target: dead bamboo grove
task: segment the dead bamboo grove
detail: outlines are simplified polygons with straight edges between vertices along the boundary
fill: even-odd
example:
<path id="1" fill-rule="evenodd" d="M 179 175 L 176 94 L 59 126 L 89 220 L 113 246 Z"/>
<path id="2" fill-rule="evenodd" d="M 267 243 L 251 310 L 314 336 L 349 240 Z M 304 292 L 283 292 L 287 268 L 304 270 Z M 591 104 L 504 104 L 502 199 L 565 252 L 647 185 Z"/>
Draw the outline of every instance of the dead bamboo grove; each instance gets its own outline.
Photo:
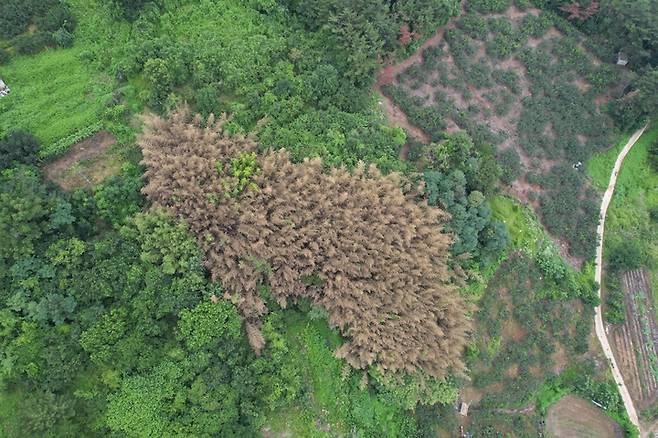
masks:
<path id="1" fill-rule="evenodd" d="M 419 203 L 401 189 L 401 178 L 398 174 L 383 175 L 374 167 L 359 166 L 351 172 L 345 169 L 325 169 L 318 158 L 294 164 L 285 149 L 257 154 L 258 146 L 253 138 L 231 135 L 223 128 L 225 120 L 211 117 L 206 121 L 182 108 L 167 119 L 156 117 L 148 119 L 145 133 L 140 140 L 144 158 L 146 184 L 143 190 L 155 208 L 163 208 L 187 223 L 205 252 L 205 262 L 214 280 L 222 283 L 225 298 L 234 301 L 243 316 L 248 337 L 254 349 L 259 352 L 264 343 L 259 327 L 261 318 L 267 311 L 261 285 L 266 285 L 272 297 L 282 306 L 299 298 L 307 298 L 326 309 L 331 326 L 338 327 L 347 340 L 336 353 L 356 369 L 374 365 L 388 373 L 422 371 L 439 378 L 464 368 L 460 358 L 470 326 L 468 307 L 452 285 L 447 260 L 451 236 L 442 232 L 447 216 L 441 210 Z M 241 166 L 251 156 L 254 163 Z"/>

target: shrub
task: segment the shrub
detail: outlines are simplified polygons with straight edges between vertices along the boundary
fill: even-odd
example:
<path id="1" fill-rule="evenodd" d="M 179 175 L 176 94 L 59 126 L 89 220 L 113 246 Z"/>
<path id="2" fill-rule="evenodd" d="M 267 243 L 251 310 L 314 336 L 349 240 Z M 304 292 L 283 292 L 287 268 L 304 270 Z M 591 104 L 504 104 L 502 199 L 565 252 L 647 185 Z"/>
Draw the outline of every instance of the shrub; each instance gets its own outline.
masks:
<path id="1" fill-rule="evenodd" d="M 553 51 L 560 60 L 561 63 L 564 63 L 581 75 L 585 76 L 589 74 L 592 65 L 585 51 L 579 46 L 574 38 L 564 37 L 558 40 L 557 44 L 553 47 Z"/>
<path id="2" fill-rule="evenodd" d="M 52 34 L 53 39 L 56 44 L 60 47 L 68 48 L 72 46 L 74 42 L 74 37 L 72 33 L 71 33 L 63 27 Z"/>
<path id="3" fill-rule="evenodd" d="M 535 38 L 539 38 L 543 36 L 553 23 L 547 13 L 542 13 L 538 16 L 531 14 L 526 15 L 522 20 L 520 24 L 520 32 L 527 36 L 531 36 Z"/>
<path id="4" fill-rule="evenodd" d="M 0 65 L 6 64 L 8 63 L 10 59 L 10 55 L 8 51 L 0 47 Z"/>
<path id="5" fill-rule="evenodd" d="M 471 38 L 466 35 L 465 33 L 458 29 L 452 29 L 445 31 L 445 38 L 449 45 L 450 51 L 454 57 L 465 57 L 472 56 L 476 53 L 477 49 Z"/>
<path id="6" fill-rule="evenodd" d="M 656 172 L 658 172 L 658 140 L 654 140 L 654 142 L 648 147 L 648 151 L 647 158 L 650 165 L 652 169 Z M 658 206 L 655 207 L 658 208 Z"/>
<path id="7" fill-rule="evenodd" d="M 510 35 L 514 33 L 514 28 L 510 20 L 504 17 L 491 17 L 487 19 L 488 23 L 488 26 L 491 31 L 497 34 L 500 33 Z"/>
<path id="8" fill-rule="evenodd" d="M 5 38 L 11 38 L 22 33 L 29 23 L 31 16 L 29 9 L 25 7 L 22 0 L 3 0 L 0 4 L 0 37 Z"/>
<path id="9" fill-rule="evenodd" d="M 515 0 L 516 7 L 523 11 L 527 10 L 530 5 L 530 0 Z"/>
<path id="10" fill-rule="evenodd" d="M 432 70 L 436 68 L 439 64 L 443 55 L 443 49 L 439 46 L 430 46 L 423 50 L 422 54 L 423 60 L 423 67 L 428 70 Z"/>
<path id="11" fill-rule="evenodd" d="M 604 316 L 607 322 L 614 324 L 622 324 L 625 320 L 625 310 L 624 295 L 623 291 L 619 289 L 618 281 L 616 287 L 609 288 L 606 295 L 606 303 Z M 617 274 L 610 274 L 613 276 Z"/>
<path id="12" fill-rule="evenodd" d="M 504 59 L 510 56 L 515 51 L 523 45 L 524 41 L 523 36 L 515 34 L 500 33 L 495 36 L 494 39 L 487 43 L 486 48 L 487 53 L 491 56 L 500 59 Z"/>
<path id="13" fill-rule="evenodd" d="M 486 61 L 480 59 L 480 62 L 476 63 L 470 65 L 466 72 L 467 80 L 469 82 L 477 88 L 487 88 L 492 86 L 491 70 Z"/>
<path id="14" fill-rule="evenodd" d="M 488 34 L 489 30 L 488 26 L 488 22 L 485 17 L 480 15 L 471 13 L 468 13 L 459 20 L 458 24 L 459 28 L 463 30 L 467 35 L 474 39 L 481 40 L 485 40 Z"/>
<path id="15" fill-rule="evenodd" d="M 613 245 L 607 258 L 610 264 L 610 267 L 613 272 L 620 272 L 640 268 L 646 261 L 646 257 L 642 250 L 636 241 L 627 239 L 625 239 Z"/>
<path id="16" fill-rule="evenodd" d="M 10 167 L 17 163 L 34 164 L 37 160 L 37 156 L 39 149 L 39 144 L 37 139 L 28 132 L 18 130 L 11 133 L 4 138 L 0 139 L 0 170 Z"/>
<path id="17" fill-rule="evenodd" d="M 140 192 L 143 185 L 141 174 L 141 169 L 136 165 L 128 163 L 124 165 L 120 174 L 112 177 L 105 181 L 94 190 L 94 198 L 101 217 L 113 224 L 121 224 L 125 219 L 141 210 L 144 203 L 144 199 Z"/>
<path id="18" fill-rule="evenodd" d="M 149 102 L 155 109 L 162 109 L 173 86 L 173 76 L 169 68 L 169 63 L 163 59 L 157 58 L 153 58 L 146 61 L 143 70 L 144 77 L 149 85 Z"/>
<path id="19" fill-rule="evenodd" d="M 208 115 L 212 113 L 219 114 L 219 93 L 216 87 L 209 85 L 201 88 L 196 92 L 195 99 L 195 107 L 201 114 Z"/>
<path id="20" fill-rule="evenodd" d="M 513 70 L 494 69 L 492 73 L 493 79 L 498 83 L 506 87 L 515 94 L 519 94 L 521 90 L 519 86 L 519 77 L 517 72 Z"/>
<path id="21" fill-rule="evenodd" d="M 149 0 L 111 0 L 120 15 L 127 19 L 131 21 L 137 18 L 142 8 L 147 4 Z"/>
<path id="22" fill-rule="evenodd" d="M 13 40 L 13 47 L 18 53 L 25 54 L 34 54 L 44 49 L 45 47 L 54 45 L 53 37 L 49 33 L 37 32 L 38 33 L 20 35 Z"/>
<path id="23" fill-rule="evenodd" d="M 75 18 L 70 11 L 68 6 L 64 3 L 57 3 L 56 5 L 48 10 L 46 14 L 37 18 L 35 23 L 40 31 L 47 32 L 54 32 L 60 29 L 64 29 L 68 32 L 73 32 L 76 24 Z"/>
<path id="24" fill-rule="evenodd" d="M 512 0 L 468 0 L 468 6 L 469 10 L 474 10 L 483 13 L 500 13 L 505 11 L 511 6 Z"/>
<path id="25" fill-rule="evenodd" d="M 520 156 L 514 148 L 509 148 L 499 153 L 497 157 L 502 169 L 501 179 L 505 184 L 510 184 L 520 176 L 522 170 Z"/>

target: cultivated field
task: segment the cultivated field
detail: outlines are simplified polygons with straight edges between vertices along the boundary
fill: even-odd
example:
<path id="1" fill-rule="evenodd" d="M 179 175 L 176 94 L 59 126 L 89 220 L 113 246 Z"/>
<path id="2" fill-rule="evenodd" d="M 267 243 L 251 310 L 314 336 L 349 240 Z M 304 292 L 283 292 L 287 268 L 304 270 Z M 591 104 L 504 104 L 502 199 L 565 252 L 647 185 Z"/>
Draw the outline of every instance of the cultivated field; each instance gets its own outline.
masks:
<path id="1" fill-rule="evenodd" d="M 592 254 L 597 210 L 596 194 L 585 179 L 582 165 L 591 154 L 609 147 L 611 143 L 612 123 L 600 108 L 610 97 L 624 72 L 596 58 L 585 49 L 582 38 L 567 23 L 556 17 L 533 8 L 522 10 L 512 7 L 503 13 L 485 14 L 470 9 L 420 48 L 419 53 L 398 65 L 384 69 L 380 75 L 378 85 L 391 101 L 384 101 L 384 108 L 393 120 L 407 129 L 420 142 L 439 141 L 446 132 L 466 130 L 480 148 L 495 144 L 502 169 L 502 179 L 509 184 L 509 192 L 539 212 L 542 220 L 554 236 L 561 237 L 562 249 L 574 256 L 573 263 Z"/>
<path id="2" fill-rule="evenodd" d="M 621 429 L 617 423 L 604 413 L 605 412 L 590 402 L 579 397 L 569 395 L 564 397 L 553 405 L 548 411 L 546 422 L 546 436 L 552 438 L 615 438 L 624 436 Z"/>
<path id="3" fill-rule="evenodd" d="M 611 328 L 611 334 L 612 346 L 625 380 L 638 411 L 648 408 L 658 399 L 658 359 L 656 355 L 658 343 L 658 326 L 655 318 L 648 275 L 644 270 L 634 270 L 624 274 L 622 280 L 622 288 L 625 294 L 626 318 L 624 323 Z"/>
<path id="4" fill-rule="evenodd" d="M 555 287 L 535 263 L 519 252 L 510 256 L 500 267 L 485 291 L 476 316 L 478 335 L 474 345 L 467 355 L 472 381 L 461 390 L 460 400 L 471 404 L 471 412 L 467 419 L 461 419 L 465 430 L 477 436 L 485 436 L 492 431 L 503 434 L 521 431 L 539 434 L 542 428 L 542 418 L 536 407 L 535 397 L 550 378 L 575 362 L 587 352 L 592 308 L 586 307 L 578 300 L 547 300 L 547 293 Z"/>

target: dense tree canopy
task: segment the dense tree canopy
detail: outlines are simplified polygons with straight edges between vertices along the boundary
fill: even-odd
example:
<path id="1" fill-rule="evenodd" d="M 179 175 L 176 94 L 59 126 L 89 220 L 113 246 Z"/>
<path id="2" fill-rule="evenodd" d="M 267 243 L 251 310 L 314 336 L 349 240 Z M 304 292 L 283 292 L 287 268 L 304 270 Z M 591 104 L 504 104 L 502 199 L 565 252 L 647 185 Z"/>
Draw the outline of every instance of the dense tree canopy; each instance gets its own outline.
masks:
<path id="1" fill-rule="evenodd" d="M 109 0 L 0 0 L 0 61 L 3 77 L 13 90 L 0 101 L 0 407 L 0 437 L 311 436 L 314 432 L 338 436 L 387 437 L 435 436 L 437 423 L 447 432 L 458 430 L 452 405 L 462 384 L 482 385 L 481 409 L 509 397 L 507 390 L 486 393 L 498 376 L 518 395 L 543 390 L 533 370 L 552 368 L 552 333 L 563 333 L 570 351 L 586 352 L 596 288 L 586 268 L 581 276 L 567 266 L 528 212 L 500 195 L 499 179 L 510 185 L 533 160 L 568 155 L 571 161 L 583 160 L 610 142 L 611 121 L 592 110 L 597 95 L 609 96 L 618 51 L 628 56 L 633 73 L 607 108 L 622 129 L 657 111 L 656 2 L 623 0 L 588 1 L 536 0 L 532 4 L 552 10 L 509 21 L 500 16 L 512 5 L 525 11 L 528 0 Z M 425 108 L 417 94 L 390 96 L 431 139 L 430 145 L 416 146 L 402 128 L 390 126 L 372 90 L 378 68 L 407 56 L 463 8 L 466 16 L 444 33 L 450 48 L 429 46 L 403 75 L 420 90 L 422 76 L 459 85 L 468 108 L 450 108 L 450 96 L 435 92 Z M 547 174 L 526 180 L 543 188 L 537 196 L 547 228 L 572 239 L 572 249 L 589 256 L 598 211 L 593 193 L 578 190 L 586 179 L 570 163 L 546 166 Z M 524 42 L 540 38 L 553 24 L 570 37 L 522 51 L 518 60 L 529 76 L 479 62 L 473 39 L 484 41 L 483 53 L 503 61 Z M 509 114 L 521 121 L 524 154 L 493 149 L 507 134 L 491 131 L 480 121 Z M 637 268 L 651 259 L 644 246 L 610 240 L 609 260 L 614 269 Z M 621 412 L 614 385 L 599 387 L 605 407 Z M 69 193 L 51 171 L 65 163 L 62 177 L 86 181 Z M 512 316 L 526 334 L 512 344 L 506 338 Z M 483 332 L 473 333 L 472 313 L 490 316 Z M 114 145 L 94 143 L 98 129 L 112 132 Z M 462 74 L 447 74 L 444 55 L 463 67 Z M 595 49 L 604 63 L 589 66 L 586 50 Z M 491 289 L 502 277 L 517 278 L 496 294 Z M 478 355 L 492 365 L 491 374 L 474 363 Z M 584 76 L 590 89 L 578 94 L 576 79 Z M 470 85 L 481 85 L 494 93 L 476 96 Z M 187 101 L 201 116 L 175 109 Z M 590 38 L 582 38 L 561 16 L 569 19 Z M 523 95 L 523 106 L 511 108 L 515 94 Z M 617 314 L 623 314 L 623 296 L 617 296 Z M 641 219 L 658 217 L 654 206 Z M 518 376 L 508 365 L 519 359 Z M 148 114 L 144 128 L 138 113 Z M 466 370 L 475 378 L 465 384 Z"/>

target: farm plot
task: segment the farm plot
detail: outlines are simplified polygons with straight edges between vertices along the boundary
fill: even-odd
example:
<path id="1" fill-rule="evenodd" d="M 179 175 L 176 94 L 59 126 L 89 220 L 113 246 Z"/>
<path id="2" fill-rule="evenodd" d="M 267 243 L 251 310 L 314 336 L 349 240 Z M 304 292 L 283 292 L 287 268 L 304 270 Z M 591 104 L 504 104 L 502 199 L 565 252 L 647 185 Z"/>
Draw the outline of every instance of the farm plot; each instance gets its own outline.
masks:
<path id="1" fill-rule="evenodd" d="M 465 430 L 479 436 L 483 436 L 492 431 L 503 434 L 521 430 L 538 435 L 542 428 L 541 418 L 535 407 L 534 395 L 547 381 L 587 353 L 592 308 L 578 299 L 566 297 L 557 299 L 551 298 L 551 292 L 561 288 L 549 279 L 541 267 L 526 255 L 518 251 L 501 265 L 489 284 L 481 299 L 476 317 L 478 335 L 467 353 L 467 363 L 472 375 L 472 380 L 461 392 L 461 400 L 471 405 L 472 413 L 464 423 Z"/>
<path id="2" fill-rule="evenodd" d="M 554 16 L 532 8 L 523 11 L 511 6 L 505 13 L 484 14 L 472 9 L 443 30 L 443 38 L 435 38 L 436 44 L 424 45 L 418 62 L 402 63 L 403 69 L 385 69 L 379 79 L 380 88 L 407 116 L 410 123 L 423 130 L 432 142 L 440 140 L 447 131 L 467 130 L 477 146 L 496 145 L 503 178 L 512 194 L 538 211 L 543 222 L 552 234 L 566 242 L 568 252 L 577 258 L 589 256 L 593 253 L 597 220 L 597 195 L 587 182 L 582 166 L 588 157 L 611 144 L 612 122 L 599 108 L 610 98 L 610 91 L 619 79 L 621 72 L 591 56 L 569 24 Z M 555 26 L 569 32 L 569 37 Z"/>
<path id="3" fill-rule="evenodd" d="M 62 189 L 67 191 L 82 187 L 90 187 L 99 183 L 109 176 L 119 173 L 122 162 L 119 156 L 110 152 L 110 148 L 117 142 L 112 134 L 106 131 L 101 131 L 91 137 L 76 144 L 63 156 L 48 164 L 44 167 L 47 178 L 59 185 Z"/>
<path id="4" fill-rule="evenodd" d="M 622 287 L 625 297 L 626 318 L 624 324 L 612 327 L 612 345 L 620 367 L 637 408 L 641 410 L 648 408 L 658 399 L 658 358 L 656 354 L 658 343 L 658 329 L 653 308 L 651 292 L 647 273 L 643 270 L 633 270 L 624 274 L 622 278 Z"/>
<path id="5" fill-rule="evenodd" d="M 618 438 L 624 437 L 623 432 L 620 426 L 600 409 L 590 402 L 579 397 L 570 395 L 564 397 L 556 403 L 549 409 L 546 422 L 546 436 L 552 438 L 565 437 Z"/>

